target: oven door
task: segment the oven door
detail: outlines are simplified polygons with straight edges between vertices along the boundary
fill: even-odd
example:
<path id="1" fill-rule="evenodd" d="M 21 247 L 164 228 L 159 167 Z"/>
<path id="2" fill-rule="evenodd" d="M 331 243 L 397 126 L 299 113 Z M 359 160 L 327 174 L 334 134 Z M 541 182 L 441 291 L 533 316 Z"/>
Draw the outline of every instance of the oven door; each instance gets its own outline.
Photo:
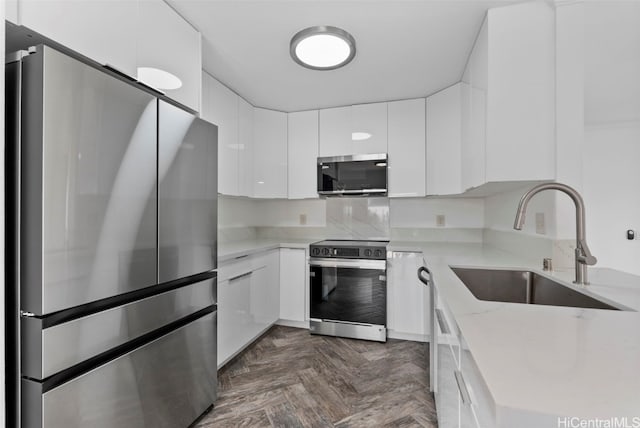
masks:
<path id="1" fill-rule="evenodd" d="M 317 258 L 310 260 L 310 318 L 325 321 L 335 321 L 386 326 L 386 260 L 323 259 Z"/>

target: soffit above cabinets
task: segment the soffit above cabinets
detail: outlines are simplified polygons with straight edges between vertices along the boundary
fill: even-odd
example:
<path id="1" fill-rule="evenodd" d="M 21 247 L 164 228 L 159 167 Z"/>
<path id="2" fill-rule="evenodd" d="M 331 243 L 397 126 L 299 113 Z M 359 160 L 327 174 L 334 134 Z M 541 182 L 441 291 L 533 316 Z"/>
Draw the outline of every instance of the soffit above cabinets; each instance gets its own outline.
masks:
<path id="1" fill-rule="evenodd" d="M 202 33 L 203 68 L 256 106 L 283 111 L 296 111 L 381 101 L 425 97 L 459 81 L 487 9 L 519 2 L 510 0 L 487 1 L 483 0 L 357 0 L 345 1 L 323 0 L 169 0 L 170 4 Z M 292 36 L 301 29 L 316 25 L 333 25 L 349 31 L 356 39 L 357 53 L 353 62 L 341 69 L 329 71 L 316 71 L 303 68 L 292 60 L 289 53 L 289 43 Z"/>

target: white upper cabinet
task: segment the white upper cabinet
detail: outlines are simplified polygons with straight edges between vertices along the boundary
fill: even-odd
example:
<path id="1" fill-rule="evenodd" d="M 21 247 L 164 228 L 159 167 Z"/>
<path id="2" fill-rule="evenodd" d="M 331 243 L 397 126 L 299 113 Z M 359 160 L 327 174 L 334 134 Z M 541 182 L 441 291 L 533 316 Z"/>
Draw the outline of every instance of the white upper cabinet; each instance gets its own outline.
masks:
<path id="1" fill-rule="evenodd" d="M 241 97 L 238 97 L 238 191 L 238 195 L 243 196 L 252 197 L 254 190 L 254 177 L 253 173 L 254 161 L 254 147 L 253 138 L 254 132 L 253 128 L 254 114 L 254 107 Z"/>
<path id="2" fill-rule="evenodd" d="M 318 118 L 319 114 L 317 110 L 288 113 L 288 199 L 318 198 L 317 189 L 317 168 L 318 146 Z"/>
<path id="3" fill-rule="evenodd" d="M 464 107 L 463 118 L 462 163 L 462 186 L 465 190 L 485 183 L 515 181 L 550 180 L 555 178 L 555 71 L 554 14 L 553 7 L 543 2 L 531 2 L 489 10 L 474 47 L 462 80 L 469 85 L 469 94 L 462 94 L 468 105 Z"/>
<path id="4" fill-rule="evenodd" d="M 287 114 L 280 112 L 259 108 L 254 108 L 254 196 L 260 198 L 287 198 Z"/>
<path id="5" fill-rule="evenodd" d="M 468 83 L 468 86 L 463 86 L 463 102 L 468 104 L 464 106 L 462 120 L 463 131 L 462 150 L 462 191 L 486 183 L 486 128 L 487 116 L 486 103 L 488 88 L 488 20 L 485 20 L 482 26 L 471 54 L 463 78 L 463 83 Z"/>
<path id="6" fill-rule="evenodd" d="M 502 8 L 490 9 L 488 13 L 488 88 L 486 104 L 486 182 L 513 180 L 546 180 L 555 178 L 555 17 L 553 6 L 545 2 L 530 2 Z"/>
<path id="7" fill-rule="evenodd" d="M 352 122 L 351 117 L 352 108 L 349 106 L 326 109 L 319 110 L 319 156 L 322 157 L 352 154 L 351 126 Z"/>
<path id="8" fill-rule="evenodd" d="M 102 64 L 108 64 L 128 75 L 135 77 L 137 64 L 136 39 L 138 32 L 138 5 L 136 1 L 109 0 L 99 1 L 75 0 L 63 1 L 22 0 L 7 2 L 7 18 L 17 24 L 23 25 L 77 52 Z"/>
<path id="9" fill-rule="evenodd" d="M 490 183 L 555 180 L 555 149 L 554 10 L 545 2 L 530 2 L 490 9 L 478 35 L 465 69 L 461 83 L 427 98 L 427 195 L 460 194 L 482 185 L 486 195 L 500 188 Z"/>
<path id="10" fill-rule="evenodd" d="M 137 66 L 158 69 L 172 74 L 180 80 L 180 86 L 174 89 L 169 89 L 156 84 L 150 84 L 165 92 L 167 96 L 198 112 L 200 105 L 202 63 L 201 58 L 201 40 L 200 33 L 171 8 L 168 4 L 161 0 L 145 0 L 138 3 L 138 15 Z M 138 78 L 143 79 L 139 69 Z"/>
<path id="11" fill-rule="evenodd" d="M 425 98 L 392 102 L 388 102 L 388 193 L 390 197 L 418 197 L 425 196 Z"/>
<path id="12" fill-rule="evenodd" d="M 352 124 L 351 128 L 352 154 L 387 153 L 387 103 L 377 103 L 357 105 L 352 106 Z"/>
<path id="13" fill-rule="evenodd" d="M 238 172 L 239 154 L 238 131 L 238 113 L 239 109 L 238 102 L 239 98 L 237 95 L 208 74 L 203 72 L 203 89 L 202 118 L 218 125 L 218 193 L 235 196 L 239 195 Z"/>
<path id="14" fill-rule="evenodd" d="M 387 103 L 366 104 L 320 110 L 319 117 L 319 157 L 359 154 L 387 153 Z"/>
<path id="15" fill-rule="evenodd" d="M 461 183 L 461 155 L 463 88 L 464 83 L 458 83 L 427 98 L 426 107 L 427 126 L 426 131 L 426 184 L 427 194 L 432 195 L 460 194 L 463 190 Z"/>

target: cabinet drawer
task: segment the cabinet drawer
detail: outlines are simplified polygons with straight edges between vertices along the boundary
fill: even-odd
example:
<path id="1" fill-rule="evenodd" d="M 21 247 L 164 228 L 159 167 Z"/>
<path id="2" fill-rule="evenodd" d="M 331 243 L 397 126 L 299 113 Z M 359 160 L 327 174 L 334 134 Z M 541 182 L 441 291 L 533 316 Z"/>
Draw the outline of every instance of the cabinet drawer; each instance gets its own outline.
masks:
<path id="1" fill-rule="evenodd" d="M 267 252 L 266 252 L 256 254 L 236 257 L 232 260 L 220 264 L 218 270 L 218 280 L 221 282 L 236 278 L 241 275 L 244 275 L 264 267 L 267 265 L 267 260 L 266 256 Z"/>

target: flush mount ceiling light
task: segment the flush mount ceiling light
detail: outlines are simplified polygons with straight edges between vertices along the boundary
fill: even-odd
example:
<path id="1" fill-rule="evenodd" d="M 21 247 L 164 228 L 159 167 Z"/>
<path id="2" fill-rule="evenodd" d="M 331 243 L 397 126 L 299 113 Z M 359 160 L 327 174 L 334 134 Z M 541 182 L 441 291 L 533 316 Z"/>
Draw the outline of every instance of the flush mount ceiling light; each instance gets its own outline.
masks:
<path id="1" fill-rule="evenodd" d="M 315 70 L 331 70 L 339 68 L 349 63 L 354 57 L 356 52 L 355 39 L 347 32 L 339 28 L 330 26 L 314 26 L 302 30 L 295 34 L 291 40 L 290 45 L 290 53 L 292 58 L 299 64 L 307 68 Z"/>
<path id="2" fill-rule="evenodd" d="M 182 85 L 182 81 L 176 76 L 166 71 L 157 68 L 149 67 L 139 67 L 137 70 L 137 76 L 140 81 L 154 88 L 165 90 L 174 90 L 180 88 Z"/>

